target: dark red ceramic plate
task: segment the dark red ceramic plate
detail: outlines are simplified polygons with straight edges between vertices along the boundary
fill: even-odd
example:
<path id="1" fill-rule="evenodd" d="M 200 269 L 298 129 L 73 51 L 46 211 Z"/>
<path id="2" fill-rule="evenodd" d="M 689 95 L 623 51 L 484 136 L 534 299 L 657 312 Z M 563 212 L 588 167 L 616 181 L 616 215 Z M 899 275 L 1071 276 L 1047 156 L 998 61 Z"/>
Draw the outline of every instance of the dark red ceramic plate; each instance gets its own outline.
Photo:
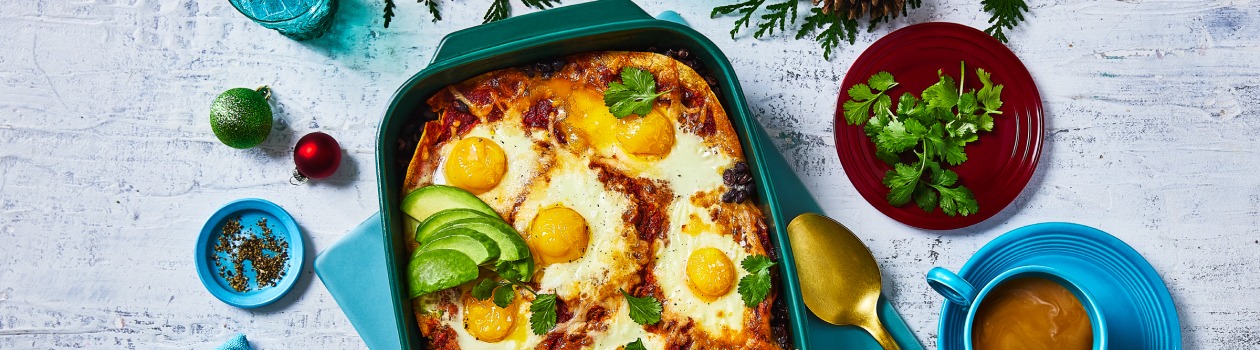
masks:
<path id="1" fill-rule="evenodd" d="M 985 33 L 966 26 L 950 23 L 924 23 L 900 29 L 880 39 L 858 57 L 846 74 L 839 96 L 835 120 L 835 135 L 838 154 L 845 172 L 860 194 L 870 203 L 887 216 L 908 225 L 925 229 L 942 230 L 966 227 L 990 218 L 1011 203 L 1024 188 L 1034 172 L 1040 155 L 1043 132 L 1043 117 L 1041 101 L 1034 81 L 1020 60 L 1008 48 Z M 885 173 L 892 168 L 876 158 L 874 143 L 864 134 L 862 126 L 846 125 L 841 106 L 848 98 L 846 91 L 855 84 L 863 83 L 872 75 L 881 71 L 891 72 L 899 85 L 889 92 L 895 104 L 898 96 L 908 91 L 918 96 L 924 89 L 937 81 L 937 71 L 941 70 L 959 80 L 959 61 L 966 61 L 967 72 L 964 89 L 979 89 L 980 85 L 974 74 L 975 67 L 990 71 L 994 83 L 1004 85 L 1002 115 L 996 117 L 994 131 L 980 134 L 979 139 L 965 147 L 969 160 L 958 166 L 948 167 L 959 174 L 959 182 L 973 191 L 979 206 L 979 212 L 968 216 L 949 217 L 938 208 L 929 214 L 911 203 L 900 207 L 891 206 L 886 199 L 888 190 L 882 183 Z"/>

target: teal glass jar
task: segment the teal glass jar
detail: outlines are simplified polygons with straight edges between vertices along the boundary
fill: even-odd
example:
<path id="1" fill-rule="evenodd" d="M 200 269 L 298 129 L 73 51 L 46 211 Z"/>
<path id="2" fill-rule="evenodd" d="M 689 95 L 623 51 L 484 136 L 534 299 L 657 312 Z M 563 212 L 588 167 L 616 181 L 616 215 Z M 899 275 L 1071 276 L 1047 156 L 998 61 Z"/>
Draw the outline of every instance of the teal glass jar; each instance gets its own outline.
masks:
<path id="1" fill-rule="evenodd" d="M 305 40 L 317 38 L 323 35 L 330 27 L 338 5 L 336 0 L 228 0 L 240 13 L 266 28 L 274 29 L 286 36 L 295 40 Z"/>

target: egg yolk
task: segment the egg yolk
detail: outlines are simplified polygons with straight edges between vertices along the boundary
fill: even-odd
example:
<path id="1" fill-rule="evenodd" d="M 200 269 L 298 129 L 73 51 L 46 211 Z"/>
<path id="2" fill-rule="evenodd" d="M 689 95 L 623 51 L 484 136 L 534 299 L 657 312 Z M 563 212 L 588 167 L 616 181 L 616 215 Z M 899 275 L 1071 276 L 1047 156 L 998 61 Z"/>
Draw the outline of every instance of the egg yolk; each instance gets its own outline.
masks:
<path id="1" fill-rule="evenodd" d="M 568 262 L 580 258 L 584 253 L 589 242 L 589 235 L 585 219 L 577 212 L 569 208 L 561 206 L 556 206 L 541 210 L 531 224 L 529 242 L 535 254 L 544 264 Z"/>
<path id="2" fill-rule="evenodd" d="M 629 153 L 640 156 L 664 156 L 671 150 L 675 142 L 675 131 L 669 119 L 654 109 L 645 116 L 640 117 L 634 116 L 622 119 L 622 127 L 619 131 L 617 137 L 622 147 Z"/>
<path id="3" fill-rule="evenodd" d="M 455 144 L 445 165 L 445 174 L 448 184 L 479 194 L 494 188 L 506 174 L 506 160 L 505 155 L 501 147 L 493 141 L 482 137 L 472 137 L 461 140 Z"/>
<path id="4" fill-rule="evenodd" d="M 706 300 L 711 300 L 724 295 L 730 291 L 735 277 L 735 273 L 733 264 L 726 254 L 716 248 L 709 247 L 696 250 L 690 256 L 687 262 L 686 269 L 688 280 L 688 285 L 694 293 Z"/>
<path id="5" fill-rule="evenodd" d="M 512 332 L 518 314 L 516 311 L 519 307 L 519 294 L 507 308 L 501 308 L 494 304 L 492 299 L 478 300 L 467 294 L 464 299 L 464 317 L 465 327 L 469 333 L 479 340 L 492 343 L 500 341 L 507 337 Z"/>

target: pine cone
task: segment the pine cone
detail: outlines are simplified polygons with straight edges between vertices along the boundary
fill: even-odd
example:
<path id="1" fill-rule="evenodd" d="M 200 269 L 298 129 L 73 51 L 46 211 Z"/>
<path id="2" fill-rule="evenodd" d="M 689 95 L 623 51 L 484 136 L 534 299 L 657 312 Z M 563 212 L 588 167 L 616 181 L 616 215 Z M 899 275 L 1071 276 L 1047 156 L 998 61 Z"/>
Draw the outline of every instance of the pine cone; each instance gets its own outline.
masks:
<path id="1" fill-rule="evenodd" d="M 822 9 L 824 13 L 832 13 L 847 14 L 848 19 L 857 19 L 868 13 L 871 19 L 878 19 L 887 16 L 895 17 L 902 12 L 905 6 L 905 0 L 813 0 L 815 6 L 822 4 Z"/>

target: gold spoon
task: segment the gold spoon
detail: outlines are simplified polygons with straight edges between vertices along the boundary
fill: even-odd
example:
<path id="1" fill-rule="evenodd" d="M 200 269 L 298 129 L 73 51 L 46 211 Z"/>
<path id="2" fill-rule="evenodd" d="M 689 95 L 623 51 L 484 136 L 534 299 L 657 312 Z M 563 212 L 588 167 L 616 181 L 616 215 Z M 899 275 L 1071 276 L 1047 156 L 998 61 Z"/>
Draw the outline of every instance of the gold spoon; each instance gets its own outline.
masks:
<path id="1" fill-rule="evenodd" d="M 787 230 L 795 260 L 803 298 L 807 307 L 822 320 L 835 325 L 853 325 L 864 329 L 886 350 L 901 350 L 880 322 L 877 312 L 878 301 L 881 295 L 882 278 L 876 261 L 869 249 L 848 229 L 836 221 L 818 214 L 806 213 L 798 216 L 789 223 Z"/>

